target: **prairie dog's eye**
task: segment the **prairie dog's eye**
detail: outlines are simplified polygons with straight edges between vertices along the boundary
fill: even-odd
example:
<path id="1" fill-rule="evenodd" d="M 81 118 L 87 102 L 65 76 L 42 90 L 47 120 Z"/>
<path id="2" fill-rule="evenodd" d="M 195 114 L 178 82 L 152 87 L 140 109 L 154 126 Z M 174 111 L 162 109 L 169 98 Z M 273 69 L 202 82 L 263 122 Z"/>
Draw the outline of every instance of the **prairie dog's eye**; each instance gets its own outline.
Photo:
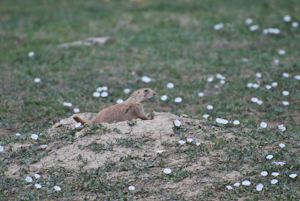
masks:
<path id="1" fill-rule="evenodd" d="M 144 90 L 144 92 L 148 92 L 148 90 Z"/>

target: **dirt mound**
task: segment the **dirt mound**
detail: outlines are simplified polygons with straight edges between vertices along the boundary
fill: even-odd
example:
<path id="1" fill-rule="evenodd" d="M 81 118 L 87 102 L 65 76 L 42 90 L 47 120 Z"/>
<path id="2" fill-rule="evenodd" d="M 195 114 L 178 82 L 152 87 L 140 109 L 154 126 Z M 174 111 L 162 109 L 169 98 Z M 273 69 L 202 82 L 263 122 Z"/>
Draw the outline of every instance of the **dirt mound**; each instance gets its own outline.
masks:
<path id="1" fill-rule="evenodd" d="M 202 138 L 206 132 L 206 128 L 200 120 L 192 119 L 185 115 L 178 116 L 168 113 L 155 113 L 154 120 L 139 120 L 131 122 L 106 123 L 85 125 L 75 129 L 76 123 L 72 116 L 54 125 L 48 131 L 47 137 L 57 139 L 47 144 L 49 145 L 46 149 L 47 153 L 37 161 L 26 166 L 29 174 L 39 173 L 46 174 L 47 170 L 58 168 L 63 168 L 69 172 L 73 172 L 74 179 L 79 174 L 89 174 L 87 172 L 102 171 L 102 176 L 97 176 L 97 180 L 106 181 L 109 183 L 124 183 L 120 190 L 128 189 L 128 185 L 135 185 L 137 190 L 150 192 L 146 195 L 142 195 L 150 199 L 159 198 L 158 194 L 164 194 L 170 192 L 176 193 L 173 195 L 182 195 L 187 199 L 191 198 L 199 194 L 204 187 L 212 185 L 211 181 L 217 178 L 225 180 L 233 180 L 241 176 L 238 171 L 228 172 L 206 171 L 215 164 L 207 148 L 211 146 L 211 142 Z M 7 175 L 16 176 L 20 168 L 14 164 L 9 168 Z M 89 120 L 97 114 L 89 113 L 77 114 L 81 118 Z M 83 194 L 90 192 L 91 197 L 98 194 L 83 185 L 81 188 Z M 169 174 L 163 173 L 164 168 L 170 168 L 173 173 Z M 175 127 L 174 121 L 178 119 L 181 123 L 180 127 Z M 178 143 L 179 140 L 183 140 L 187 141 L 184 145 Z M 65 140 L 65 136 L 72 136 L 69 140 Z M 188 142 L 186 138 L 192 138 L 192 142 Z M 156 151 L 163 150 L 161 154 Z M 62 136 L 62 138 L 54 138 L 58 136 Z M 217 132 L 218 128 L 213 129 Z M 229 138 L 234 136 L 228 135 Z M 81 196 L 80 192 L 77 196 Z M 91 182 L 91 180 L 84 182 Z"/>

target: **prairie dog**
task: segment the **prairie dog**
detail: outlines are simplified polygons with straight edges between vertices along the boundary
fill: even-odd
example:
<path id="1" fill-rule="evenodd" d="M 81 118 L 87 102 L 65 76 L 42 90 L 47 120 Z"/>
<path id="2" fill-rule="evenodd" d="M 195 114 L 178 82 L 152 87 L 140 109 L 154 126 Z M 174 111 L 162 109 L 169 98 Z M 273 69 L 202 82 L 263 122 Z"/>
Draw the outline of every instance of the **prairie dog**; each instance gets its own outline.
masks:
<path id="1" fill-rule="evenodd" d="M 145 102 L 152 99 L 155 95 L 156 94 L 152 89 L 148 88 L 141 88 L 132 93 L 132 94 L 127 100 L 122 103 L 111 106 L 100 111 L 92 120 L 88 121 L 82 119 L 78 117 L 77 116 L 73 117 L 76 122 L 81 122 L 82 124 L 89 123 L 114 122 L 112 121 L 124 121 L 128 120 L 130 121 L 134 119 L 139 118 L 143 120 L 148 120 L 153 119 L 153 113 L 151 112 L 148 116 L 144 113 L 143 104 Z"/>

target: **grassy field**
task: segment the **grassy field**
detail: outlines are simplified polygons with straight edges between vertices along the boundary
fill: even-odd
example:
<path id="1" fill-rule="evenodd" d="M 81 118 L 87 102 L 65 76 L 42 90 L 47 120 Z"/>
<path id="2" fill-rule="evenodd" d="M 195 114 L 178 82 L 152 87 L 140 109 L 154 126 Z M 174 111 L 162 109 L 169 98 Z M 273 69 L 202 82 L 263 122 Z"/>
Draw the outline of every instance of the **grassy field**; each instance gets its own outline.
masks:
<path id="1" fill-rule="evenodd" d="M 251 186 L 227 189 L 226 185 L 234 186 L 226 181 L 212 180 L 210 185 L 193 198 L 197 200 L 226 200 L 230 199 L 269 200 L 298 200 L 300 184 L 298 176 L 293 180 L 288 176 L 293 173 L 300 173 L 299 149 L 300 143 L 300 81 L 296 75 L 300 76 L 300 27 L 291 26 L 293 22 L 300 22 L 300 4 L 297 0 L 277 1 L 264 0 L 260 1 L 233 0 L 229 1 L 205 0 L 175 0 L 87 1 L 81 0 L 75 1 L 25 1 L 0 1 L 0 51 L 0 144 L 5 150 L 0 156 L 0 196 L 4 200 L 71 199 L 76 192 L 74 185 L 62 180 L 73 174 L 70 170 L 60 168 L 48 170 L 47 174 L 52 176 L 51 184 L 62 183 L 62 191 L 58 192 L 44 188 L 31 190 L 26 190 L 26 166 L 35 163 L 49 153 L 37 150 L 38 146 L 59 140 L 59 137 L 41 137 L 38 142 L 33 142 L 30 136 L 34 133 L 45 133 L 53 124 L 74 114 L 73 108 L 79 108 L 81 112 L 95 112 L 114 104 L 119 99 L 127 99 L 132 91 L 142 87 L 149 87 L 157 92 L 157 98 L 145 105 L 145 111 L 169 112 L 175 114 L 186 114 L 193 118 L 203 120 L 204 113 L 210 115 L 202 124 L 209 127 L 213 125 L 221 127 L 220 133 L 210 132 L 203 136 L 204 140 L 211 142 L 212 146 L 202 149 L 211 152 L 218 150 L 223 155 L 222 160 L 218 159 L 211 171 L 240 171 L 244 179 L 251 179 Z M 130 200 L 145 198 L 158 194 L 146 189 L 135 194 L 128 193 L 125 180 L 120 185 L 107 182 L 103 191 L 81 187 L 82 194 L 100 196 L 99 199 Z M 109 35 L 110 39 L 105 45 L 57 47 L 61 44 L 81 40 L 90 37 L 104 37 Z M 161 191 L 157 199 L 185 200 L 185 194 Z M 10 178 L 5 173 L 13 162 L 23 167 L 18 178 Z M 202 173 L 191 171 L 178 177 L 164 177 L 162 181 L 180 183 L 181 179 Z M 97 98 L 92 95 L 101 86 L 108 86 L 108 96 Z M 264 156 L 272 153 L 275 161 L 282 161 L 287 164 L 274 168 Z M 240 121 L 238 126 L 216 124 L 216 118 Z M 9 149 L 15 143 L 33 144 L 16 152 Z M 219 137 L 225 132 L 233 132 L 237 140 L 227 140 Z M 280 172 L 276 186 L 270 183 L 270 173 Z M 190 128 L 174 130 L 176 135 L 183 137 L 188 135 Z M 89 172 L 80 172 L 72 183 L 81 182 Z M 279 28 L 280 34 L 262 33 L 267 28 Z M 263 183 L 264 187 L 262 191 L 255 191 L 257 183 Z M 99 167 L 99 174 L 106 174 L 107 167 Z M 151 82 L 147 83 L 142 81 L 143 76 L 151 77 Z M 269 177 L 257 176 L 263 171 L 268 171 Z M 214 26 L 223 22 L 223 27 L 215 31 Z M 259 88 L 247 87 L 248 83 L 258 84 Z M 260 122 L 266 122 L 268 127 L 264 129 L 260 127 Z M 239 145 L 240 139 L 247 139 L 247 144 Z M 252 25 L 259 25 L 258 30 L 250 31 Z M 63 102 L 72 102 L 72 107 L 63 106 Z M 278 130 L 280 123 L 286 127 L 285 131 Z M 246 18 L 252 18 L 252 24 L 245 24 Z M 182 102 L 178 103 L 174 102 L 176 97 L 182 97 Z M 252 97 L 257 97 L 261 104 L 251 101 Z M 273 84 L 269 90 L 265 87 L 277 81 L 277 87 Z M 66 134 L 73 140 L 75 132 Z M 238 169 L 246 164 L 250 170 Z M 167 83 L 173 83 L 175 88 L 168 88 Z M 286 144 L 283 149 L 278 146 L 279 142 Z M 283 19 L 287 14 L 291 17 L 290 21 Z M 185 156 L 190 152 L 177 150 Z M 130 94 L 123 93 L 126 88 L 131 90 Z M 167 95 L 167 100 L 161 101 L 162 95 Z M 34 78 L 40 78 L 41 82 L 35 83 Z M 199 97 L 198 92 L 203 92 L 204 96 Z M 208 109 L 207 105 L 212 105 L 214 109 Z M 187 163 L 193 163 L 193 160 L 187 159 Z M 34 56 L 29 56 L 29 52 L 34 52 Z M 282 101 L 287 101 L 289 105 L 284 105 Z M 122 171 L 116 167 L 113 171 Z M 225 78 L 220 79 L 219 73 Z M 119 141 L 115 146 L 121 146 Z M 98 149 L 95 144 L 92 149 Z"/>

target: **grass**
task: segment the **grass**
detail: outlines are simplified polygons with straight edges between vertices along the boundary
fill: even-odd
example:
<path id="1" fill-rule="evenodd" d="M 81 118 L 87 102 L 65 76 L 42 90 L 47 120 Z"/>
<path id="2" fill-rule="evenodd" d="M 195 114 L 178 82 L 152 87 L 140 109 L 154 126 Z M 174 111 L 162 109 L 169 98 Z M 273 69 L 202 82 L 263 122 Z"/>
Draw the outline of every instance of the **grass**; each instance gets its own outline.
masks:
<path id="1" fill-rule="evenodd" d="M 299 195 L 299 178 L 292 180 L 286 175 L 295 172 L 299 172 L 300 164 L 297 160 L 300 142 L 300 107 L 300 81 L 292 78 L 296 75 L 300 75 L 300 51 L 297 43 L 300 39 L 300 27 L 293 28 L 290 22 L 283 22 L 283 16 L 289 14 L 293 21 L 298 21 L 300 3 L 292 0 L 282 1 L 261 1 L 233 0 L 229 3 L 214 0 L 188 1 L 171 0 L 109 1 L 42 1 L 4 1 L 0 3 L 0 37 L 1 41 L 0 68 L 0 144 L 8 150 L 15 143 L 32 145 L 12 150 L 0 155 L 0 194 L 5 199 L 19 199 L 23 200 L 72 198 L 79 191 L 96 199 L 109 198 L 113 200 L 146 198 L 152 195 L 158 198 L 184 200 L 186 195 L 159 189 L 153 191 L 141 189 L 134 193 L 124 189 L 126 179 L 114 182 L 105 179 L 106 172 L 111 168 L 116 171 L 137 169 L 136 174 L 146 182 L 163 180 L 177 182 L 187 177 L 205 174 L 211 170 L 226 171 L 241 171 L 246 162 L 254 168 L 242 177 L 251 179 L 253 183 L 266 182 L 263 192 L 252 192 L 252 187 L 244 187 L 228 191 L 223 188 L 229 183 L 221 179 L 211 182 L 213 186 L 203 189 L 202 193 L 193 198 L 199 200 L 242 198 L 246 200 L 273 199 L 296 200 Z M 127 156 L 115 164 L 109 161 L 97 170 L 82 172 L 73 172 L 60 168 L 48 170 L 49 180 L 41 185 L 50 188 L 34 189 L 30 191 L 22 190 L 28 184 L 22 179 L 12 179 L 5 175 L 7 166 L 16 162 L 21 165 L 34 163 L 48 154 L 48 150 L 40 151 L 36 149 L 40 144 L 58 143 L 57 147 L 65 145 L 74 140 L 75 130 L 55 136 L 41 137 L 38 143 L 30 138 L 31 133 L 46 133 L 47 129 L 55 123 L 74 114 L 73 109 L 78 107 L 81 112 L 96 112 L 116 103 L 117 99 L 126 99 L 131 95 L 123 92 L 126 87 L 132 91 L 142 87 L 149 87 L 157 92 L 157 99 L 145 105 L 146 111 L 170 112 L 176 114 L 186 114 L 199 120 L 204 113 L 210 115 L 205 125 L 205 129 L 198 125 L 174 129 L 174 134 L 184 140 L 191 134 L 200 132 L 204 133 L 203 138 L 210 144 L 177 146 L 175 153 L 186 157 L 186 164 L 191 164 L 199 157 L 209 153 L 215 162 L 211 169 L 204 171 L 176 169 L 173 175 L 163 175 L 151 170 L 153 166 L 167 166 L 162 158 L 152 160 L 134 156 Z M 148 142 L 128 136 L 117 140 L 110 144 L 93 143 L 85 147 L 95 152 L 112 151 L 121 147 L 141 148 Z M 285 174 L 280 178 L 284 184 L 274 185 L 256 176 L 261 171 L 273 171 L 275 166 L 265 159 L 265 149 L 278 160 L 286 161 L 288 165 L 276 168 Z M 83 46 L 59 48 L 59 44 L 80 40 L 84 38 L 110 36 L 111 40 L 103 46 Z M 231 120 L 239 119 L 241 126 L 221 125 L 217 134 L 214 129 L 216 117 Z M 99 86 L 108 86 L 108 98 L 96 98 L 91 95 Z M 258 31 L 251 32 L 244 22 L 245 18 L 252 18 L 260 27 Z M 280 35 L 262 34 L 262 30 L 269 27 L 280 28 Z M 89 134 L 94 134 L 99 128 L 103 134 L 107 128 L 98 125 L 90 128 Z M 59 183 L 64 184 L 64 192 L 55 192 L 51 186 Z M 218 72 L 227 78 L 225 84 L 221 85 L 215 76 Z M 266 121 L 271 128 L 263 129 L 257 128 L 261 121 Z M 248 82 L 261 84 L 259 89 L 247 88 Z M 143 75 L 152 78 L 152 82 L 146 84 L 140 80 Z M 217 32 L 212 27 L 221 22 L 226 26 Z M 262 100 L 264 104 L 260 105 L 251 102 L 252 96 Z M 283 123 L 288 129 L 282 133 L 275 127 Z M 268 90 L 264 86 L 277 81 L 278 86 Z M 236 136 L 230 139 L 221 136 L 227 133 L 232 133 Z M 281 142 L 286 143 L 286 148 L 278 149 L 277 144 Z M 63 106 L 64 101 L 73 103 L 71 108 Z M 174 83 L 174 89 L 169 89 L 165 86 L 170 82 Z M 184 100 L 180 103 L 173 103 L 176 96 Z M 286 50 L 285 56 L 277 54 L 280 49 Z M 162 95 L 168 95 L 166 102 L 159 99 Z M 262 79 L 254 77 L 257 72 L 262 73 Z M 289 73 L 290 77 L 286 78 L 282 76 L 283 71 Z M 41 78 L 41 82 L 36 84 L 33 80 L 37 77 Z M 288 96 L 281 95 L 284 90 L 291 92 Z M 36 52 L 34 57 L 27 56 L 30 51 Z M 289 106 L 283 106 L 281 101 L 289 101 Z M 26 175 L 27 169 L 23 169 L 19 176 Z M 207 110 L 206 105 L 212 105 L 214 110 Z M 207 78 L 213 76 L 214 80 L 207 83 Z M 204 92 L 204 97 L 198 97 L 198 92 Z M 250 62 L 243 62 L 241 58 L 248 58 Z M 22 134 L 21 138 L 14 136 L 17 132 Z M 134 126 L 136 122 L 129 122 L 129 126 Z M 279 59 L 279 63 L 275 64 L 273 59 Z M 164 147 L 173 146 L 172 141 Z M 153 176 L 148 178 L 143 171 Z M 9 194 L 15 188 L 14 195 Z M 256 147 L 263 148 L 259 152 Z M 96 175 L 104 180 L 96 179 Z"/>

